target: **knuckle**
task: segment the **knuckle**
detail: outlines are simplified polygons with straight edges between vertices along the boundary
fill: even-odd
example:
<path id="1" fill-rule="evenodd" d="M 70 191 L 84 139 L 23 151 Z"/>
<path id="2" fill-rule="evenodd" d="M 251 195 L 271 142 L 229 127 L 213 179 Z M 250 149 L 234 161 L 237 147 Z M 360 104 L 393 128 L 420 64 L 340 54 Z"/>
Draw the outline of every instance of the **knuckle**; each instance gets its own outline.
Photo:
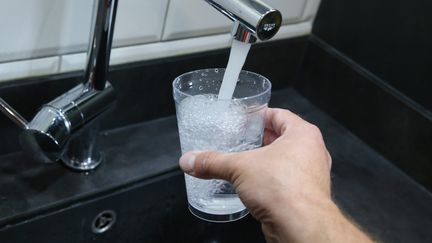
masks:
<path id="1" fill-rule="evenodd" d="M 320 134 L 321 132 L 319 128 L 315 125 L 314 124 L 310 124 L 308 127 L 309 132 L 312 133 L 318 133 Z"/>
<path id="2" fill-rule="evenodd" d="M 322 135 L 321 131 L 316 125 L 310 124 L 307 127 L 307 131 L 309 135 L 310 136 L 314 139 L 317 139 L 322 140 Z"/>

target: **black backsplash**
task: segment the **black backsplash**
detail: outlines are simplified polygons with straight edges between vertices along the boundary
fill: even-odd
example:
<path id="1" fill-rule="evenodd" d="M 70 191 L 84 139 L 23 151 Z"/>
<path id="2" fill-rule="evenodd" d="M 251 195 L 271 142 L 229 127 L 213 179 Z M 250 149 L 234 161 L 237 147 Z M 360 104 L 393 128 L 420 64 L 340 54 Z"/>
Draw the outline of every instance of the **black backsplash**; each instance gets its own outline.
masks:
<path id="1" fill-rule="evenodd" d="M 110 129 L 174 114 L 174 105 L 171 84 L 175 77 L 186 72 L 198 69 L 216 67 L 225 67 L 228 61 L 229 49 L 154 60 L 111 67 L 109 78 L 116 91 L 117 99 L 117 108 L 102 123 L 103 129 Z M 253 46 L 244 68 L 264 75 L 272 81 L 274 90 L 290 86 L 294 82 L 294 77 L 300 66 L 307 44 L 307 36 L 293 39 L 264 43 Z M 21 80 L 0 84 L 0 96 L 23 115 L 26 119 L 31 119 L 42 104 L 47 102 L 71 88 L 81 80 L 82 72 L 77 72 L 61 75 Z M 0 136 L 1 140 L 0 155 L 20 150 L 18 142 L 19 129 L 4 116 L 0 113 Z"/>
<path id="2" fill-rule="evenodd" d="M 360 1 L 348 0 L 323 0 L 316 19 L 313 32 L 319 37 L 400 91 L 432 112 L 432 100 L 431 96 L 432 88 L 432 16 L 430 12 L 432 8 L 432 1 L 428 0 L 403 1 L 397 0 L 364 0 Z"/>

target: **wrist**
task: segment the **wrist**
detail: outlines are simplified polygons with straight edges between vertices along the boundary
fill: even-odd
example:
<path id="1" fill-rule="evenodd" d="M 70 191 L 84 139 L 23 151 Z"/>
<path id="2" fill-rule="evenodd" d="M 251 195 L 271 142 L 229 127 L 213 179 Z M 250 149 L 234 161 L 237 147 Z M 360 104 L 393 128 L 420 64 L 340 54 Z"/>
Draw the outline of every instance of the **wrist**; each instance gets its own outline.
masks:
<path id="1" fill-rule="evenodd" d="M 260 218 L 261 223 L 268 242 L 308 242 L 300 239 L 312 234 L 315 231 L 320 230 L 320 225 L 324 215 L 332 212 L 334 213 L 338 211 L 337 207 L 333 201 L 328 197 L 313 197 L 290 192 L 292 193 L 275 193 L 276 198 L 272 198 L 272 202 L 264 218 Z M 267 238 L 271 236 L 276 238 Z"/>
<path id="2" fill-rule="evenodd" d="M 300 197 L 293 200 L 287 200 L 287 205 L 290 210 L 286 212 L 292 216 L 284 215 L 285 219 L 290 218 L 287 223 L 286 227 L 292 228 L 292 232 L 302 232 L 305 234 L 313 234 L 317 231 L 321 231 L 328 222 L 325 222 L 334 217 L 340 214 L 340 211 L 335 203 L 328 197 Z M 284 219 L 281 218 L 281 223 Z"/>

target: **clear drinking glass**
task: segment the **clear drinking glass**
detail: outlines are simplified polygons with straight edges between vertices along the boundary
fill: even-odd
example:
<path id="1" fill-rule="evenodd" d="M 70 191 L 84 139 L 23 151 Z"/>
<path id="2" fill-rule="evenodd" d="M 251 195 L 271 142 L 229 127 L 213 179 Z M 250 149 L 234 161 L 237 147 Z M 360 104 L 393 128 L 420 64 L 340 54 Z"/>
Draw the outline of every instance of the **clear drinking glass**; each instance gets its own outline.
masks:
<path id="1" fill-rule="evenodd" d="M 263 137 L 265 111 L 271 95 L 271 82 L 266 78 L 253 72 L 241 71 L 232 100 L 218 100 L 217 95 L 222 82 L 225 69 L 205 69 L 186 73 L 176 78 L 173 82 L 173 94 L 176 105 L 177 118 L 182 154 L 191 151 L 199 151 L 208 150 L 228 152 L 238 152 L 253 149 L 261 146 Z M 239 198 L 231 184 L 225 181 L 216 179 L 208 180 L 199 179 L 185 174 L 186 187 L 190 212 L 196 216 L 207 221 L 218 222 L 227 222 L 239 219 L 247 215 L 248 211 Z"/>

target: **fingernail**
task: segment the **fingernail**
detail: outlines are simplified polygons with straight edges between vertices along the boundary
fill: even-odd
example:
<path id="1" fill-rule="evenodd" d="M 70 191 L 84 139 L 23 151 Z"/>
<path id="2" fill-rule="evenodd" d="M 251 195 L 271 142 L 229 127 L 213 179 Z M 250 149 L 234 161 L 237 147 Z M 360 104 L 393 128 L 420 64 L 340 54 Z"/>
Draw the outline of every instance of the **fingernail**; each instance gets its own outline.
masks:
<path id="1" fill-rule="evenodd" d="M 185 153 L 180 159 L 180 165 L 181 169 L 185 172 L 192 172 L 194 169 L 195 162 L 196 156 L 192 153 Z"/>

